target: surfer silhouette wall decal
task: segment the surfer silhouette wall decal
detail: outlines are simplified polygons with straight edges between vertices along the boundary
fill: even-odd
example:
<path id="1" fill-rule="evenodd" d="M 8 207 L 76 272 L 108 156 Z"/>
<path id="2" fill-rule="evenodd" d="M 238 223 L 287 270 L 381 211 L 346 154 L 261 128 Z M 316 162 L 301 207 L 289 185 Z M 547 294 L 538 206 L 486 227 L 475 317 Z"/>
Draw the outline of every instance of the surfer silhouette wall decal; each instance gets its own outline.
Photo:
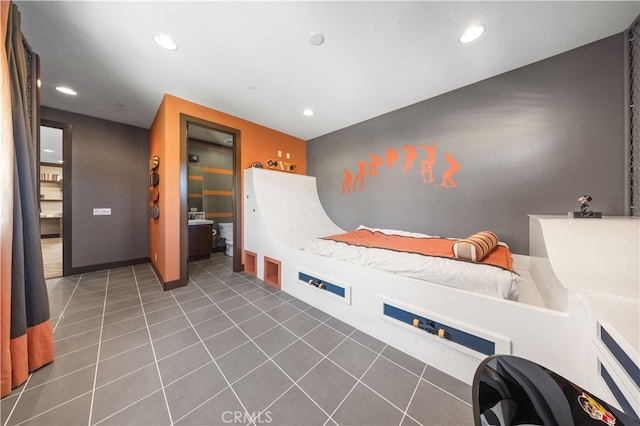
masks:
<path id="1" fill-rule="evenodd" d="M 444 160 L 449 166 L 442 174 L 440 183 L 434 184 L 434 166 L 437 161 L 437 152 L 438 144 L 435 140 L 431 145 L 418 144 L 414 145 L 406 144 L 399 149 L 387 148 L 384 157 L 371 152 L 370 157 L 371 161 L 356 161 L 357 173 L 355 179 L 348 168 L 344 168 L 344 178 L 341 192 L 346 195 L 354 191 L 364 192 L 365 181 L 368 165 L 368 176 L 378 177 L 378 167 L 385 163 L 387 169 L 394 169 L 395 164 L 399 161 L 402 152 L 404 156 L 404 165 L 401 173 L 407 175 L 420 155 L 419 166 L 420 164 L 419 174 L 424 184 L 432 184 L 437 187 L 452 188 L 456 187 L 457 183 L 453 177 L 462 167 L 450 152 L 444 152 Z M 398 185 L 397 181 L 393 180 L 394 187 Z"/>

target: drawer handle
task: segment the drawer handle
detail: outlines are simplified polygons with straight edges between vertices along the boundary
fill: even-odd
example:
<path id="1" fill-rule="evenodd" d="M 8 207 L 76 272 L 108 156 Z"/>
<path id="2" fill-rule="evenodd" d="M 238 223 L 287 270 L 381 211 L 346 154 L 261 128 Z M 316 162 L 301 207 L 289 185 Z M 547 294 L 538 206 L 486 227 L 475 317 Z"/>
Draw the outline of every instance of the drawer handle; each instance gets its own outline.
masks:
<path id="1" fill-rule="evenodd" d="M 308 284 L 320 289 L 324 289 L 327 287 L 320 281 L 316 281 L 312 279 L 309 279 Z"/>
<path id="2" fill-rule="evenodd" d="M 420 320 L 421 319 L 415 318 L 412 322 L 413 327 L 423 330 L 431 334 L 436 335 L 441 338 L 446 338 L 446 330 L 442 328 L 436 329 L 436 325 L 435 322 L 427 319 L 423 325 Z"/>

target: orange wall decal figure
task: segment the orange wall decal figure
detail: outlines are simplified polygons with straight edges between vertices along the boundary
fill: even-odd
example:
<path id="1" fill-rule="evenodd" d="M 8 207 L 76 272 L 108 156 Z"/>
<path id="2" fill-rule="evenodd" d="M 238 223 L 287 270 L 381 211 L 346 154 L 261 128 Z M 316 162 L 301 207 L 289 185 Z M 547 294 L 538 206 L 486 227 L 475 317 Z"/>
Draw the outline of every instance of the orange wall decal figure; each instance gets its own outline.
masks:
<path id="1" fill-rule="evenodd" d="M 437 187 L 443 187 L 447 188 L 456 187 L 457 184 L 453 177 L 462 168 L 450 152 L 445 152 L 444 156 L 449 168 L 442 173 L 442 178 L 441 183 L 435 185 L 433 176 L 434 170 L 434 166 L 437 159 L 437 150 L 438 142 L 434 141 L 431 145 L 416 144 L 412 145 L 406 144 L 400 148 L 386 148 L 386 154 L 382 156 L 372 153 L 369 154 L 371 161 L 357 161 L 358 173 L 354 176 L 349 169 L 344 169 L 344 178 L 341 192 L 344 194 L 349 194 L 356 190 L 362 192 L 364 188 L 365 179 L 367 175 L 367 166 L 369 166 L 368 176 L 378 176 L 379 167 L 385 162 L 387 168 L 393 168 L 400 159 L 400 151 L 406 152 L 404 159 L 403 174 L 406 175 L 409 170 L 413 168 L 414 162 L 419 161 L 420 167 L 420 173 L 423 184 L 432 184 Z M 393 187 L 398 186 L 398 181 L 393 181 Z M 422 155 L 418 157 L 423 151 L 426 155 L 426 157 Z"/>
<path id="2" fill-rule="evenodd" d="M 443 171 L 442 178 L 442 182 L 439 186 L 450 187 L 454 187 L 458 184 L 453 180 L 452 176 L 458 172 L 461 167 L 454 158 L 449 152 L 445 152 L 445 158 L 451 167 L 444 172 Z"/>
<path id="3" fill-rule="evenodd" d="M 357 164 L 359 168 L 359 172 L 357 176 L 355 178 L 353 182 L 353 189 L 355 190 L 358 183 L 359 181 L 360 185 L 358 191 L 363 191 L 364 187 L 364 180 L 366 172 L 366 168 L 367 162 L 362 161 L 358 161 Z"/>
<path id="4" fill-rule="evenodd" d="M 397 151 L 396 150 L 391 148 L 387 148 L 386 152 L 387 152 L 386 158 L 387 160 L 387 165 L 386 163 L 387 168 L 389 168 L 393 167 L 394 163 L 399 159 L 399 155 Z"/>
<path id="5" fill-rule="evenodd" d="M 351 189 L 350 187 L 352 180 L 352 175 L 348 169 L 344 169 L 345 178 L 343 182 L 342 189 L 342 193 L 351 193 Z"/>
<path id="6" fill-rule="evenodd" d="M 432 183 L 434 179 L 433 178 L 433 166 L 436 160 L 436 156 L 437 142 L 432 145 L 417 145 L 425 150 L 427 154 L 427 158 L 421 161 L 421 174 L 423 183 Z M 426 175 L 430 176 L 427 181 Z"/>
<path id="7" fill-rule="evenodd" d="M 383 160 L 383 158 L 375 154 L 370 154 L 370 157 L 374 160 L 370 163 L 369 170 L 369 175 L 376 176 L 377 176 L 377 168 L 382 164 Z"/>
<path id="8" fill-rule="evenodd" d="M 417 155 L 415 147 L 410 145 L 405 145 L 402 149 L 406 151 L 407 153 L 405 159 L 405 164 L 403 170 L 403 174 L 406 174 L 408 170 L 412 168 L 413 162 L 417 157 Z"/>

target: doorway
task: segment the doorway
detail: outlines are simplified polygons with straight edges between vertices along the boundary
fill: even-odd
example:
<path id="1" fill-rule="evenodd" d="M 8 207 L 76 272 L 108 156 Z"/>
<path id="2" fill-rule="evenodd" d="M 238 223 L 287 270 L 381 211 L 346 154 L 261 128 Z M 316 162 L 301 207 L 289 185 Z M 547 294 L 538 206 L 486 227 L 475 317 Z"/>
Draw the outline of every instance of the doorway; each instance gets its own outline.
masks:
<path id="1" fill-rule="evenodd" d="M 189 256 L 189 219 L 202 219 L 212 221 L 211 253 L 218 251 L 231 258 L 233 272 L 243 271 L 242 257 L 240 182 L 240 131 L 190 116 L 181 115 L 181 152 L 184 156 L 181 173 L 187 185 L 181 185 L 181 213 L 184 223 L 181 234 L 181 276 L 186 277 L 187 263 Z"/>
<path id="2" fill-rule="evenodd" d="M 70 193 L 70 151 L 71 125 L 42 119 L 39 131 L 39 177 L 38 181 L 41 247 L 44 267 L 45 279 L 61 277 L 70 273 L 70 210 L 71 204 L 69 199 Z"/>

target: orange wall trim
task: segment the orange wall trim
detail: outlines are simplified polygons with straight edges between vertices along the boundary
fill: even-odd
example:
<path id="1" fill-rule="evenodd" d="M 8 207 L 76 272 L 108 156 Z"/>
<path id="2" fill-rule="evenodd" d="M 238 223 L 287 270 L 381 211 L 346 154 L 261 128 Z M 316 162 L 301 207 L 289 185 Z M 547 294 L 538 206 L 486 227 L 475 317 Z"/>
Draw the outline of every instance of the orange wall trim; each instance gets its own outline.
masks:
<path id="1" fill-rule="evenodd" d="M 216 212 L 212 213 L 206 213 L 205 215 L 206 219 L 226 218 L 230 218 L 233 217 L 233 212 Z"/>
<path id="2" fill-rule="evenodd" d="M 158 188 L 160 194 L 159 201 L 160 215 L 158 219 L 149 219 L 149 256 L 164 283 L 187 279 L 180 276 L 180 234 L 181 230 L 180 211 L 180 119 L 181 113 L 240 131 L 241 155 L 240 161 L 243 168 L 248 168 L 256 161 L 264 163 L 270 158 L 277 158 L 277 151 L 289 152 L 291 157 L 290 161 L 296 164 L 296 174 L 307 174 L 307 158 L 306 141 L 234 116 L 185 100 L 169 94 L 165 94 L 156 114 L 150 130 L 150 156 L 157 155 L 161 158 L 158 170 L 160 181 Z M 217 217 L 233 217 L 228 213 L 215 213 Z M 242 179 L 242 169 L 237 171 Z"/>
<path id="3" fill-rule="evenodd" d="M 233 196 L 233 192 L 232 191 L 212 190 L 205 190 L 203 191 L 204 195 L 209 195 L 228 196 Z"/>
<path id="4" fill-rule="evenodd" d="M 218 174 L 232 175 L 233 174 L 233 170 L 221 169 L 218 168 L 202 167 L 203 172 L 213 173 Z"/>

